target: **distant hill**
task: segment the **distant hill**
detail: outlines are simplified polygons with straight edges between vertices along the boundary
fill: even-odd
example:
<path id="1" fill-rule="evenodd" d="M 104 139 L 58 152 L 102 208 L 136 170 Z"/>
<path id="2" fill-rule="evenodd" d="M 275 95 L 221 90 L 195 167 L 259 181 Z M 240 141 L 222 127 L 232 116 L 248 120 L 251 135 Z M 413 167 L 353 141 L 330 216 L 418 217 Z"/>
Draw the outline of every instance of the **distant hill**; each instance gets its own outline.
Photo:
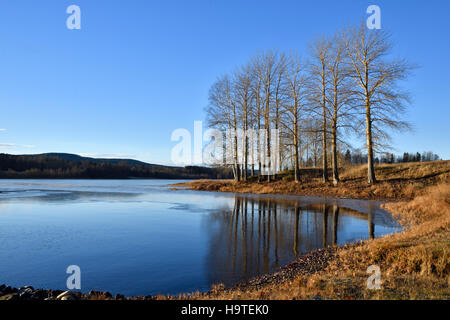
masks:
<path id="1" fill-rule="evenodd" d="M 137 165 L 152 166 L 165 167 L 167 166 L 151 164 L 137 160 L 131 159 L 107 158 L 98 158 L 86 157 L 75 154 L 65 153 L 42 153 L 44 154 L 28 155 L 20 155 L 25 157 L 29 156 L 33 157 L 40 156 L 44 156 L 52 158 L 57 158 L 62 160 L 73 161 L 87 161 L 99 163 L 106 163 L 117 164 L 121 162 L 124 162 L 131 165 Z"/>
<path id="2" fill-rule="evenodd" d="M 214 168 L 195 166 L 179 167 L 175 167 L 151 164 L 136 160 L 130 159 L 106 159 L 85 157 L 74 154 L 62 153 L 43 153 L 45 154 L 27 155 L 20 155 L 0 154 L 0 179 L 23 179 L 27 178 L 38 179 L 42 178 L 49 179 L 135 179 L 141 178 L 166 179 L 223 179 L 232 177 L 232 173 L 230 169 L 224 168 Z"/>

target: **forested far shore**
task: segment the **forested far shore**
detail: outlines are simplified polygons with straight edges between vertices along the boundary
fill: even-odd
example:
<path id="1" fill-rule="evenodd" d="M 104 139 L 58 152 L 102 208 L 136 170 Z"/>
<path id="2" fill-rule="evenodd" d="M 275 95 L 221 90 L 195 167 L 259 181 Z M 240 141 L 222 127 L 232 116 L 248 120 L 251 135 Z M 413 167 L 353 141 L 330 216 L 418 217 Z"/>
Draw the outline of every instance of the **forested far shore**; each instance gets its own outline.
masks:
<path id="1" fill-rule="evenodd" d="M 63 154 L 19 155 L 0 154 L 0 179 L 131 179 L 136 178 L 147 179 L 223 179 L 232 178 L 231 169 L 225 168 L 212 168 L 196 166 L 176 167 L 149 164 L 133 160 L 123 159 L 98 159 L 81 157 L 76 155 Z"/>

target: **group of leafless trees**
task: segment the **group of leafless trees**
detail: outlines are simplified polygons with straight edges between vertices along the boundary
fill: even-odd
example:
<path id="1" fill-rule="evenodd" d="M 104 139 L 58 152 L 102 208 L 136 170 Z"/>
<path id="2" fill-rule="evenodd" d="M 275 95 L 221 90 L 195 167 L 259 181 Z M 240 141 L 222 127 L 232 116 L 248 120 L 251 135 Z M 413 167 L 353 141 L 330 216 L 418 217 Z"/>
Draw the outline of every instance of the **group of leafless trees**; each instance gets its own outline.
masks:
<path id="1" fill-rule="evenodd" d="M 352 132 L 365 137 L 367 151 L 368 183 L 375 183 L 374 154 L 383 150 L 389 140 L 387 130 L 408 128 L 408 124 L 400 118 L 409 101 L 407 95 L 398 86 L 408 75 L 413 66 L 402 59 L 389 58 L 392 45 L 389 34 L 381 30 L 370 30 L 362 26 L 340 30 L 330 37 L 322 37 L 311 43 L 307 54 L 303 56 L 296 52 L 285 53 L 274 51 L 261 52 L 230 74 L 219 77 L 210 89 L 209 104 L 206 110 L 208 125 L 213 128 L 235 133 L 231 139 L 235 180 L 246 180 L 249 174 L 254 175 L 257 166 L 259 180 L 263 179 L 263 168 L 267 167 L 278 173 L 284 168 L 293 169 L 295 181 L 301 181 L 300 168 L 306 152 L 320 153 L 323 182 L 329 181 L 329 167 L 331 167 L 332 179 L 336 185 L 339 181 L 339 164 L 338 157 L 341 149 L 349 144 L 344 139 Z M 275 146 L 271 135 L 274 131 L 279 132 Z M 264 178 L 270 181 L 273 175 L 267 174 Z"/>

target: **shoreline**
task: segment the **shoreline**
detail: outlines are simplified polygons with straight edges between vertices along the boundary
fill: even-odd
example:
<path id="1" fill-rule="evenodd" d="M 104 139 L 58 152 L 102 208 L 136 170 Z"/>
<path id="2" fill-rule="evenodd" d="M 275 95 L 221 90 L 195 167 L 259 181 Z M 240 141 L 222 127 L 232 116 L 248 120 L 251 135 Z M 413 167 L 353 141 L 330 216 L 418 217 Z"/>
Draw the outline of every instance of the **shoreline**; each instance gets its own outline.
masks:
<path id="1" fill-rule="evenodd" d="M 304 276 L 308 275 L 310 276 L 319 271 L 323 270 L 334 257 L 338 249 L 354 247 L 361 245 L 367 239 L 344 244 L 337 246 L 330 246 L 313 250 L 302 254 L 293 260 L 269 273 L 259 275 L 247 280 L 241 281 L 228 287 L 220 285 L 214 285 L 207 291 L 201 292 L 200 294 L 207 297 L 217 294 L 218 291 L 231 290 L 259 290 L 263 285 L 278 283 L 291 280 L 300 274 Z M 15 287 L 11 287 L 4 284 L 0 284 L 0 301 L 5 300 L 19 300 L 24 301 L 43 300 L 47 301 L 64 300 L 105 300 L 144 301 L 164 299 L 190 299 L 193 293 L 180 293 L 176 295 L 164 295 L 160 294 L 150 295 L 125 296 L 119 293 L 114 295 L 109 292 L 97 291 L 90 291 L 86 293 L 68 290 L 35 288 L 31 286 Z M 288 194 L 246 194 L 250 196 L 288 196 L 297 197 L 300 195 Z M 354 199 L 334 199 L 326 198 L 331 201 L 336 200 L 361 201 L 365 202 L 374 200 Z M 180 186 L 184 184 L 189 184 L 190 182 L 173 184 Z M 362 213 L 367 214 L 363 208 L 359 207 Z M 316 199 L 310 199 L 311 203 L 315 203 Z M 316 196 L 318 199 L 323 197 Z"/>
<path id="2" fill-rule="evenodd" d="M 417 196 L 423 195 L 426 188 L 442 183 L 448 183 L 450 179 L 450 160 L 425 163 L 387 164 L 376 165 L 377 183 L 370 185 L 366 182 L 367 165 L 356 166 L 348 168 L 341 168 L 340 180 L 337 187 L 330 181 L 324 183 L 320 177 L 320 173 L 310 174 L 311 169 L 300 169 L 301 182 L 292 182 L 292 176 L 289 172 L 278 174 L 276 180 L 269 182 L 263 180 L 258 182 L 257 177 L 250 177 L 248 181 L 242 181 L 236 182 L 230 179 L 201 179 L 173 184 L 174 188 L 188 188 L 189 190 L 223 192 L 242 193 L 264 195 L 264 194 L 305 196 L 342 199 L 389 201 L 408 201 L 413 199 Z"/>
<path id="3" fill-rule="evenodd" d="M 223 295 L 227 295 L 238 292 L 238 296 L 232 299 L 241 299 L 241 292 L 258 292 L 258 296 L 249 299 L 267 299 L 264 288 L 292 282 L 299 277 L 303 278 L 313 279 L 315 275 L 326 270 L 332 262 L 338 261 L 339 252 L 349 250 L 356 250 L 379 239 L 394 236 L 388 235 L 380 238 L 374 239 L 361 240 L 339 246 L 330 246 L 323 248 L 314 250 L 301 255 L 292 261 L 272 272 L 267 274 L 262 274 L 251 279 L 239 282 L 229 287 L 225 287 L 222 285 L 213 285 L 209 291 L 192 293 L 182 293 L 175 295 L 165 295 L 159 294 L 153 295 L 125 296 L 119 293 L 113 296 L 110 292 L 94 291 L 84 293 L 77 291 L 70 291 L 46 289 L 35 289 L 31 286 L 27 286 L 15 288 L 4 285 L 0 285 L 0 301 L 6 300 L 27 301 L 35 301 L 44 300 L 48 301 L 63 300 L 107 300 L 142 301 L 174 299 L 198 299 L 202 300 L 213 299 L 223 299 Z M 315 293 L 309 299 L 328 299 L 331 297 L 324 297 Z M 395 235 L 401 235 L 409 231 L 407 227 Z M 360 199 L 343 199 L 346 200 L 362 200 Z M 396 218 L 402 218 L 400 215 Z M 249 298 L 244 296 L 243 299 Z M 406 223 L 404 219 L 403 224 Z"/>
<path id="4" fill-rule="evenodd" d="M 311 276 L 327 267 L 330 260 L 334 259 L 338 250 L 359 246 L 370 239 L 366 239 L 344 244 L 339 246 L 329 246 L 325 248 L 316 249 L 302 254 L 295 259 L 269 273 L 256 276 L 248 280 L 242 281 L 228 287 L 220 285 L 213 285 L 210 290 L 197 293 L 203 296 L 203 298 L 210 297 L 221 291 L 238 290 L 259 290 L 265 285 L 271 285 L 285 281 L 292 281 L 297 275 L 307 276 Z M 2 284 L 0 287 L 0 301 L 5 300 L 20 300 L 24 301 L 41 300 L 49 301 L 62 300 L 105 300 L 144 301 L 164 299 L 191 299 L 194 293 L 180 293 L 176 295 L 164 295 L 160 294 L 150 295 L 125 296 L 119 293 L 113 295 L 109 292 L 97 291 L 90 291 L 87 293 L 76 291 L 54 289 L 35 289 L 31 286 L 16 287 L 12 287 Z M 318 199 L 308 199 L 313 203 L 319 199 L 356 201 L 382 201 L 378 200 L 339 198 L 332 199 L 327 197 L 313 196 Z M 272 196 L 313 197 L 294 194 L 246 194 L 250 196 L 259 196 L 263 197 Z M 174 184 L 174 186 L 182 186 L 196 181 L 187 182 Z M 362 213 L 368 214 L 364 209 L 359 207 Z"/>
<path id="5" fill-rule="evenodd" d="M 318 249 L 304 254 L 272 273 L 261 275 L 247 281 L 243 281 L 227 288 L 220 284 L 212 287 L 210 291 L 168 295 L 161 295 L 126 297 L 119 294 L 113 297 L 110 293 L 100 292 L 92 292 L 85 294 L 66 292 L 59 290 L 34 290 L 43 297 L 46 291 L 50 301 L 67 296 L 62 300 L 135 300 L 196 299 L 200 300 L 215 299 L 242 299 L 246 300 L 263 299 L 443 299 L 450 300 L 450 238 L 450 176 L 449 171 L 450 161 L 444 161 L 439 173 L 430 175 L 427 172 L 400 180 L 398 178 L 382 180 L 375 186 L 368 186 L 363 183 L 364 178 L 351 178 L 350 183 L 356 183 L 356 192 L 350 193 L 353 200 L 366 200 L 357 197 L 367 195 L 367 189 L 390 185 L 389 191 L 394 190 L 393 194 L 403 194 L 394 200 L 389 197 L 383 201 L 390 201 L 381 207 L 390 213 L 404 228 L 399 232 L 374 239 L 354 242 L 341 246 Z M 248 193 L 252 188 L 257 196 L 280 195 L 280 182 L 262 183 L 237 183 L 227 180 L 197 180 L 175 185 L 193 190 L 240 193 Z M 378 265 L 382 273 L 382 290 L 371 290 L 366 287 L 367 275 L 366 268 L 372 265 Z M 338 189 L 313 181 L 306 182 L 316 191 L 320 188 L 327 188 L 331 191 L 320 196 L 328 197 Z M 9 294 L 11 299 L 23 300 L 32 299 L 26 292 L 22 299 L 20 289 L 13 289 L 15 292 Z M 282 194 L 289 196 L 312 196 L 299 193 L 295 188 L 290 192 Z M 299 185 L 291 182 L 282 181 L 286 188 Z M 343 180 L 344 190 L 350 190 L 350 186 Z M 31 289 L 23 286 L 22 291 Z M 406 186 L 407 190 L 397 190 Z M 381 196 L 373 192 L 371 196 Z M 2 292 L 0 300 L 5 300 Z"/>
<path id="6" fill-rule="evenodd" d="M 326 265 L 320 270 L 305 275 L 299 274 L 287 278 L 280 283 L 271 275 L 260 276 L 250 282 L 259 283 L 259 287 L 243 284 L 228 289 L 219 288 L 209 295 L 198 293 L 186 298 L 193 299 L 361 299 L 450 299 L 450 240 L 448 236 L 450 232 L 450 161 L 441 161 L 430 164 L 415 163 L 407 165 L 376 165 L 377 176 L 381 179 L 374 185 L 366 185 L 364 171 L 367 167 L 354 168 L 343 174 L 344 178 L 337 187 L 329 183 L 322 183 L 320 179 L 314 178 L 298 183 L 282 179 L 270 182 L 235 182 L 231 180 L 197 180 L 175 185 L 189 190 L 223 192 L 238 194 L 252 194 L 263 197 L 280 195 L 309 198 L 314 197 L 336 201 L 382 201 L 381 209 L 388 212 L 403 227 L 400 232 L 382 237 L 330 248 L 334 253 L 328 257 Z M 367 273 L 366 268 L 371 265 L 379 265 L 385 277 L 383 290 L 370 290 L 366 288 Z M 296 263 L 297 259 L 287 265 Z"/>

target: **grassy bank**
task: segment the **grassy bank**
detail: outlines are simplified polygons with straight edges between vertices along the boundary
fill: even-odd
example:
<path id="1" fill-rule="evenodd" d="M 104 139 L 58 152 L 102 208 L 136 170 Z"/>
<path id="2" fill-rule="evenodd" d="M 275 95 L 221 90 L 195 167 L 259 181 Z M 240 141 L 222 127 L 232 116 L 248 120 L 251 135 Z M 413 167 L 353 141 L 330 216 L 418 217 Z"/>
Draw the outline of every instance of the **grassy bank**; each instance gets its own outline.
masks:
<path id="1" fill-rule="evenodd" d="M 371 185 L 366 184 L 367 167 L 363 165 L 342 169 L 341 180 L 337 188 L 330 182 L 322 183 L 320 169 L 301 169 L 302 182 L 293 182 L 291 173 L 283 173 L 277 176 L 277 180 L 269 183 L 265 181 L 259 182 L 255 179 L 247 182 L 242 181 L 237 183 L 232 180 L 199 180 L 178 184 L 178 186 L 187 187 L 194 190 L 263 194 L 287 194 L 317 196 L 326 196 L 340 198 L 391 200 L 411 200 L 416 196 L 422 194 L 427 187 L 450 182 L 450 161 L 435 161 L 437 162 L 415 163 L 389 164 L 376 165 L 377 184 Z"/>
<path id="2" fill-rule="evenodd" d="M 377 165 L 376 172 L 379 183 L 369 187 L 365 182 L 365 166 L 350 168 L 342 174 L 343 180 L 337 188 L 329 184 L 324 185 L 315 177 L 311 177 L 302 183 L 281 180 L 270 183 L 246 182 L 236 183 L 227 180 L 217 181 L 196 181 L 183 185 L 195 190 L 312 195 L 324 195 L 338 197 L 353 198 L 397 200 L 384 205 L 406 228 L 399 233 L 340 248 L 327 248 L 311 254 L 319 255 L 319 267 L 308 267 L 309 257 L 302 257 L 280 270 L 277 274 L 267 277 L 262 281 L 257 280 L 228 289 L 218 286 L 208 293 L 198 293 L 181 297 L 191 299 L 450 299 L 450 161 L 385 165 Z M 370 290 L 365 283 L 370 275 L 365 272 L 370 265 L 379 265 L 381 273 L 381 290 Z"/>

